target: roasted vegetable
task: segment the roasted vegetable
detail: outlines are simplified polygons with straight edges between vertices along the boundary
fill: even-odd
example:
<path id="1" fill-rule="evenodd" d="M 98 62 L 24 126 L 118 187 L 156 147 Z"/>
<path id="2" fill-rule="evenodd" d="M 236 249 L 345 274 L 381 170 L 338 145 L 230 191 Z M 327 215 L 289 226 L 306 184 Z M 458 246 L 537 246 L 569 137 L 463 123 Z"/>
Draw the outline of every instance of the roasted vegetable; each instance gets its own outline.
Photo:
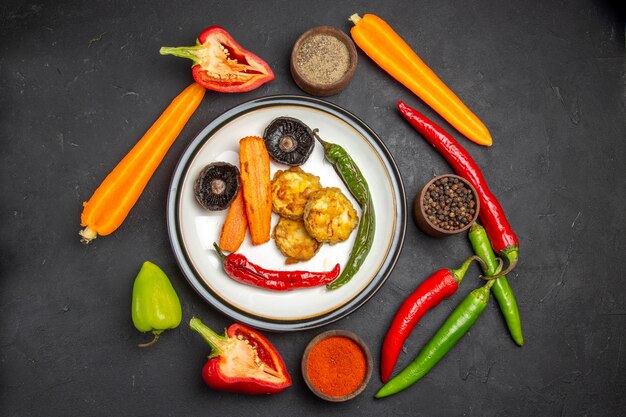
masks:
<path id="1" fill-rule="evenodd" d="M 239 172 L 238 168 L 231 164 L 224 162 L 215 162 L 208 165 L 201 171 L 194 184 L 194 193 L 197 201 L 205 208 L 213 211 L 224 210 L 230 205 L 237 195 L 240 185 Z"/>
<path id="2" fill-rule="evenodd" d="M 241 178 L 247 218 L 252 244 L 258 245 L 269 241 L 270 237 L 272 205 L 271 198 L 270 161 L 263 139 L 259 137 L 249 136 L 240 140 L 240 156 Z"/>
<path id="3" fill-rule="evenodd" d="M 271 187 L 273 210 L 282 217 L 286 217 L 292 219 L 302 219 L 304 208 L 311 194 L 312 193 L 322 188 L 319 177 L 305 172 L 299 167 L 291 167 L 285 171 L 279 170 L 274 174 Z"/>
<path id="4" fill-rule="evenodd" d="M 268 151 L 271 157 L 277 162 L 293 166 L 299 166 L 305 163 L 308 159 L 314 147 L 315 141 L 313 137 L 311 129 L 298 119 L 287 117 L 279 117 L 271 122 L 265 130 L 264 135 L 264 140 Z"/>
<path id="5" fill-rule="evenodd" d="M 358 216 L 356 211 L 349 199 L 343 194 L 339 188 L 333 187 L 320 189 L 311 194 L 305 207 L 303 219 L 306 229 L 310 235 L 320 242 L 334 244 L 348 239 L 352 231 L 358 225 Z"/>
<path id="6" fill-rule="evenodd" d="M 286 262 L 288 264 L 296 263 L 300 261 L 306 261 L 314 257 L 319 250 L 322 244 L 312 237 L 307 231 L 302 220 L 294 220 L 281 217 L 274 229 L 274 238 L 277 246 L 283 255 L 287 257 Z"/>
<path id="7" fill-rule="evenodd" d="M 245 204 L 241 187 L 240 188 L 236 196 L 231 204 L 221 231 L 220 240 L 220 247 L 230 252 L 233 252 L 239 249 L 240 245 L 243 243 L 248 224 L 245 208 Z"/>
<path id="8" fill-rule="evenodd" d="M 327 286 L 331 290 L 339 288 L 349 282 L 358 271 L 365 260 L 373 244 L 376 226 L 376 222 L 374 206 L 368 184 L 357 164 L 342 146 L 322 140 L 315 128 L 314 133 L 315 138 L 323 145 L 325 159 L 330 162 L 352 195 L 361 207 L 362 213 L 355 241 L 348 260 L 340 276 L 333 282 Z"/>
<path id="9" fill-rule="evenodd" d="M 328 271 L 318 272 L 299 270 L 269 270 L 251 262 L 243 255 L 239 253 L 224 254 L 217 244 L 214 243 L 215 250 L 223 262 L 224 270 L 229 277 L 238 282 L 260 288 L 276 291 L 287 291 L 297 289 L 314 287 L 328 284 L 338 277 L 340 272 L 340 265 L 337 263 L 332 270 Z"/>

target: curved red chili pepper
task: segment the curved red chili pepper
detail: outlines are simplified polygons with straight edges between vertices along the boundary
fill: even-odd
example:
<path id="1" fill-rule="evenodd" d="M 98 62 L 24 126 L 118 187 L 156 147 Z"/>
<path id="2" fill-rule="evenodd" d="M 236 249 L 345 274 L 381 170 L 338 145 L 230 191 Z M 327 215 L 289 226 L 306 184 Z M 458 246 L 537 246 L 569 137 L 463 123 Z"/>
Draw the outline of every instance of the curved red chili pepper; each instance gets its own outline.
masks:
<path id="1" fill-rule="evenodd" d="M 337 263 L 331 271 L 318 272 L 304 271 L 299 270 L 291 271 L 282 271 L 266 269 L 249 261 L 243 254 L 233 253 L 227 256 L 223 253 L 217 244 L 213 244 L 224 263 L 224 269 L 228 276 L 237 281 L 262 288 L 278 291 L 285 291 L 300 288 L 305 288 L 325 285 L 331 282 L 339 276 L 341 266 Z"/>
<path id="2" fill-rule="evenodd" d="M 340 271 L 340 267 L 338 263 L 332 270 L 327 272 L 293 271 L 274 271 L 265 269 L 248 261 L 240 254 L 233 260 L 229 254 L 224 263 L 224 270 L 230 277 L 240 282 L 262 288 L 278 291 L 285 291 L 300 288 L 305 288 L 325 285 L 336 279 Z M 244 258 L 245 260 L 245 266 L 238 266 L 237 258 Z"/>
<path id="3" fill-rule="evenodd" d="M 389 379 L 406 340 L 423 315 L 432 308 L 436 306 L 444 299 L 456 292 L 458 285 L 450 270 L 443 269 L 436 272 L 425 280 L 403 303 L 396 314 L 384 340 L 381 355 L 381 379 L 384 383 Z"/>
<path id="4" fill-rule="evenodd" d="M 389 379 L 405 342 L 417 324 L 428 311 L 436 306 L 444 299 L 455 293 L 469 266 L 474 259 L 483 262 L 477 256 L 471 256 L 464 261 L 460 268 L 454 270 L 448 269 L 438 270 L 421 283 L 414 292 L 405 299 L 394 317 L 383 343 L 381 354 L 381 379 L 384 383 Z"/>
<path id="5" fill-rule="evenodd" d="M 479 217 L 486 230 L 494 250 L 501 256 L 506 258 L 509 263 L 508 267 L 497 275 L 500 276 L 508 274 L 516 265 L 518 260 L 519 240 L 512 229 L 500 204 L 489 188 L 478 166 L 466 150 L 451 136 L 440 127 L 423 115 L 399 100 L 398 107 L 403 116 L 446 160 L 452 167 L 456 173 L 470 182 L 474 187 L 480 200 L 480 208 Z"/>

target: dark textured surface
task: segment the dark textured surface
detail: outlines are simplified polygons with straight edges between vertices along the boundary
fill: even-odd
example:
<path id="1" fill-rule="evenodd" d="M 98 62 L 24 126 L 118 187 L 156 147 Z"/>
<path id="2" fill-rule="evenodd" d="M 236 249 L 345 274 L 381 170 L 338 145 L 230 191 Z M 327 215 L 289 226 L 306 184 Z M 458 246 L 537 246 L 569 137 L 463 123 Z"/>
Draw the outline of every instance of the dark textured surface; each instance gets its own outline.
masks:
<path id="1" fill-rule="evenodd" d="M 419 1 L 350 3 L 302 1 L 248 2 L 187 1 L 183 2 L 3 2 L 0 6 L 0 205 L 3 224 L 0 233 L 0 360 L 0 414 L 4 416 L 79 416 L 305 415 L 524 416 L 613 416 L 626 414 L 626 286 L 621 268 L 626 246 L 626 166 L 623 20 L 603 2 L 507 2 L 483 0 L 465 3 L 427 0 Z M 519 349 L 512 342 L 493 301 L 473 329 L 423 381 L 391 399 L 372 399 L 380 385 L 377 371 L 365 393 L 348 403 L 328 404 L 309 393 L 298 371 L 301 353 L 309 340 L 324 329 L 354 330 L 370 345 L 378 364 L 380 343 L 391 317 L 403 298 L 435 269 L 457 265 L 471 250 L 463 236 L 439 240 L 422 235 L 411 220 L 399 264 L 381 291 L 358 311 L 326 328 L 291 334 L 267 335 L 280 350 L 295 380 L 292 387 L 280 395 L 259 398 L 210 391 L 198 376 L 208 348 L 184 325 L 166 334 L 156 347 L 142 351 L 135 346 L 146 338 L 133 328 L 129 310 L 132 281 L 144 259 L 158 263 L 169 275 L 182 300 L 185 322 L 195 313 L 216 329 L 231 324 L 195 294 L 178 270 L 167 239 L 165 219 L 166 190 L 177 159 L 190 139 L 216 115 L 246 100 L 268 94 L 301 93 L 289 76 L 289 52 L 300 33 L 319 24 L 349 29 L 348 15 L 370 11 L 386 19 L 489 127 L 495 142 L 489 150 L 459 138 L 480 165 L 522 242 L 522 262 L 509 278 L 519 301 L 527 345 Z M 81 205 L 172 99 L 191 80 L 188 62 L 158 55 L 159 46 L 191 44 L 200 30 L 215 23 L 226 27 L 242 45 L 270 62 L 277 80 L 250 93 L 228 96 L 210 92 L 170 151 L 127 220 L 117 232 L 85 248 L 77 238 Z M 353 81 L 345 91 L 328 99 L 363 118 L 384 140 L 399 165 L 409 199 L 434 175 L 450 171 L 442 159 L 399 117 L 394 104 L 399 98 L 441 121 L 412 94 L 391 79 L 359 51 L 359 64 Z M 460 299 L 479 283 L 473 277 L 464 282 L 458 294 L 427 316 L 412 336 L 398 365 L 405 366 Z"/>

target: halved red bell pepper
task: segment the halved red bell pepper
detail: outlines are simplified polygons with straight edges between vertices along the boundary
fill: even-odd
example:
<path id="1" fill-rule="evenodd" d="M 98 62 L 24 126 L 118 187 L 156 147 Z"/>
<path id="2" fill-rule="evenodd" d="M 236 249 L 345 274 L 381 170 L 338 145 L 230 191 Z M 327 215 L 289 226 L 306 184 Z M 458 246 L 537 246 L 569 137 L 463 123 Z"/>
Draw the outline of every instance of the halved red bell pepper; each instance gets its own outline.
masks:
<path id="1" fill-rule="evenodd" d="M 202 323 L 200 319 L 193 317 L 190 322 L 190 328 L 199 333 L 211 347 L 212 351 L 202 371 L 202 376 L 205 382 L 209 387 L 219 390 L 250 394 L 271 394 L 280 392 L 291 385 L 291 378 L 280 355 L 273 345 L 261 334 L 246 326 L 238 323 L 231 325 L 226 331 L 225 335 L 219 335 Z"/>
<path id="2" fill-rule="evenodd" d="M 231 93 L 250 91 L 274 79 L 274 74 L 267 63 L 257 56 L 241 47 L 226 30 L 218 26 L 213 26 L 206 29 L 199 35 L 195 46 L 187 47 L 162 47 L 159 52 L 163 55 L 170 54 L 179 57 L 187 58 L 193 60 L 192 74 L 195 81 L 209 90 Z"/>

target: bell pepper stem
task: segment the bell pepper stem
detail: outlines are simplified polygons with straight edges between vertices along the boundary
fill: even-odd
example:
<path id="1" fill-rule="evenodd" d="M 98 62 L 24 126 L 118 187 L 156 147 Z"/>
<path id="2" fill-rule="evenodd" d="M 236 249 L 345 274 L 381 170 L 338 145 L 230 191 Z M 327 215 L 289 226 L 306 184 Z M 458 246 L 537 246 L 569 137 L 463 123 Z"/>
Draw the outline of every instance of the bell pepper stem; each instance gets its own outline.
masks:
<path id="1" fill-rule="evenodd" d="M 197 51 L 200 47 L 198 45 L 190 47 L 161 47 L 159 51 L 160 55 L 172 55 L 177 57 L 190 59 L 193 61 L 193 65 L 198 65 L 198 60 Z"/>
<path id="2" fill-rule="evenodd" d="M 138 344 L 138 347 L 143 348 L 149 347 L 154 345 L 159 339 L 161 332 L 162 334 L 162 329 L 161 331 L 153 331 L 154 336 L 152 340 L 151 341 L 146 343 Z"/>
<path id="3" fill-rule="evenodd" d="M 459 285 L 473 260 L 477 261 L 486 269 L 486 265 L 480 257 L 474 255 L 467 258 L 459 268 L 452 270 L 452 272 Z"/>
<path id="4" fill-rule="evenodd" d="M 190 328 L 200 334 L 207 343 L 211 346 L 212 350 L 210 357 L 218 356 L 222 352 L 225 350 L 228 344 L 228 337 L 225 335 L 220 335 L 216 333 L 211 329 L 205 325 L 199 318 L 194 317 L 189 321 Z"/>

